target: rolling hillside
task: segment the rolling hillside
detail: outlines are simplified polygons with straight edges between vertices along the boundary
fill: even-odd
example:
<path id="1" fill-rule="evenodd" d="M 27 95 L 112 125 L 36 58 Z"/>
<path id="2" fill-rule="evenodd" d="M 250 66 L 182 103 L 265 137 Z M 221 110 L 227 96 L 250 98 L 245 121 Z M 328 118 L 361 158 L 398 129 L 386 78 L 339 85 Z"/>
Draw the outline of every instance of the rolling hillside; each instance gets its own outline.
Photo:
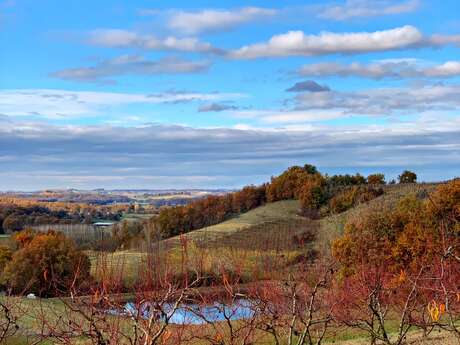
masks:
<path id="1" fill-rule="evenodd" d="M 396 203 L 402 198 L 410 194 L 415 194 L 421 197 L 425 197 L 427 193 L 433 190 L 437 184 L 404 184 L 402 185 L 385 185 L 385 194 L 367 203 L 361 204 L 343 213 L 326 216 L 318 220 L 311 220 L 297 215 L 301 204 L 296 200 L 289 200 L 270 203 L 235 217 L 219 224 L 193 231 L 184 235 L 187 239 L 192 241 L 201 247 L 207 248 L 214 247 L 231 247 L 251 249 L 279 250 L 292 248 L 292 238 L 307 231 L 315 233 L 315 238 L 311 246 L 325 255 L 329 250 L 331 241 L 340 236 L 347 218 L 354 216 L 358 216 L 361 211 L 370 207 L 385 207 Z M 164 241 L 169 248 L 179 244 L 179 235 Z"/>
<path id="2" fill-rule="evenodd" d="M 436 184 L 409 184 L 407 185 L 391 185 L 385 187 L 385 194 L 367 203 L 363 203 L 343 213 L 326 216 L 318 220 L 311 220 L 298 215 L 299 202 L 295 200 L 281 201 L 267 204 L 235 217 L 219 224 L 192 231 L 183 235 L 188 240 L 189 252 L 191 256 L 202 255 L 202 250 L 206 252 L 207 266 L 211 268 L 215 262 L 220 261 L 226 257 L 247 256 L 249 261 L 256 261 L 257 256 L 264 255 L 279 259 L 283 257 L 287 263 L 301 255 L 313 255 L 325 256 L 330 255 L 331 242 L 341 235 L 345 224 L 348 217 L 359 216 L 362 211 L 370 207 L 384 207 L 395 203 L 406 195 L 414 193 L 422 197 L 435 188 Z M 147 256 L 144 248 L 106 253 L 103 259 L 109 267 L 124 267 L 126 278 L 135 278 L 138 274 L 140 265 L 146 262 Z M 165 258 L 174 265 L 180 266 L 181 260 L 181 246 L 180 235 L 160 242 L 157 247 Z M 94 267 L 101 257 L 92 252 L 91 257 Z"/>
<path id="3" fill-rule="evenodd" d="M 219 247 L 226 246 L 242 248 L 260 249 L 260 245 L 269 240 L 274 240 L 273 236 L 277 234 L 281 235 L 279 240 L 283 241 L 286 237 L 287 232 L 291 233 L 310 221 L 297 215 L 300 205 L 298 201 L 294 200 L 287 200 L 267 204 L 223 222 L 219 224 L 193 231 L 184 235 L 187 239 L 192 241 L 201 247 Z M 179 235 L 165 241 L 169 246 L 179 244 Z"/>

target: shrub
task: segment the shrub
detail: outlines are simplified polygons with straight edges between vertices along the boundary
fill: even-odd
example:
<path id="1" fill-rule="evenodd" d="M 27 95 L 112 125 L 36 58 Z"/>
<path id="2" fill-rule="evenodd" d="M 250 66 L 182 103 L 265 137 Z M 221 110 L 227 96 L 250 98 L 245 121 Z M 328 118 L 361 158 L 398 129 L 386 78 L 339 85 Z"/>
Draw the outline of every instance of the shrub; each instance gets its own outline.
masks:
<path id="1" fill-rule="evenodd" d="M 343 236 L 335 241 L 333 248 L 334 255 L 347 271 L 360 263 L 372 264 L 377 266 L 382 265 L 386 262 L 386 270 L 393 268 L 393 272 L 398 272 L 402 269 L 412 266 L 428 266 L 432 264 L 436 256 L 442 255 L 447 257 L 446 251 L 459 258 L 460 238 L 458 234 L 460 230 L 460 179 L 441 185 L 425 200 L 418 199 L 415 195 L 410 195 L 400 200 L 398 204 L 390 209 L 384 209 L 370 208 L 361 212 L 359 216 L 351 217 L 345 226 L 345 231 Z M 449 247 L 442 250 L 443 246 Z"/>
<path id="2" fill-rule="evenodd" d="M 370 187 L 364 186 L 354 186 L 346 189 L 340 192 L 334 196 L 329 200 L 329 212 L 336 213 L 340 213 L 345 211 L 357 205 L 357 204 L 367 202 L 383 194 L 383 189 L 379 188 Z"/>
<path id="3" fill-rule="evenodd" d="M 32 239 L 12 255 L 12 259 L 6 266 L 2 275 L 2 280 L 9 289 L 14 293 L 34 293 L 40 296 L 54 296 L 67 293 L 71 287 L 80 288 L 84 282 L 88 282 L 90 275 L 90 262 L 87 256 L 82 252 L 78 250 L 73 242 L 60 233 L 50 231 L 46 233 L 38 233 L 34 235 Z"/>
<path id="4" fill-rule="evenodd" d="M 444 220 L 445 223 L 454 225 L 456 232 L 460 233 L 460 177 L 450 182 L 442 185 L 441 185 L 432 193 L 427 205 L 429 216 L 438 221 Z"/>
<path id="5" fill-rule="evenodd" d="M 11 262 L 12 255 L 13 253 L 11 249 L 5 246 L 0 246 L 0 273 L 3 272 L 4 269 L 6 265 L 10 260 Z"/>

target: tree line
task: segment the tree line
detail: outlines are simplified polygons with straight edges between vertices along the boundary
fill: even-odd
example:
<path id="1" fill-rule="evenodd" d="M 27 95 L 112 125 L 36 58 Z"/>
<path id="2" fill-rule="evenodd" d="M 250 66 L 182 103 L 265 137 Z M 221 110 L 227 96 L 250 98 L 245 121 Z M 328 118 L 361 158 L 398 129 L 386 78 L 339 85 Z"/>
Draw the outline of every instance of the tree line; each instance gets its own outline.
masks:
<path id="1" fill-rule="evenodd" d="M 87 207 L 83 209 L 74 209 L 76 210 L 51 208 L 28 202 L 23 206 L 17 203 L 0 203 L 0 233 L 10 233 L 22 230 L 28 227 L 38 225 L 61 224 L 91 224 L 93 220 L 99 218 L 115 220 L 119 220 L 122 215 L 121 211 L 112 212 L 109 208 Z"/>
<path id="2" fill-rule="evenodd" d="M 157 216 L 150 220 L 150 225 L 154 226 L 155 232 L 163 238 L 167 238 L 222 222 L 234 216 L 248 211 L 270 202 L 293 199 L 300 200 L 302 214 L 316 218 L 321 212 L 340 212 L 352 207 L 358 203 L 368 201 L 382 194 L 383 190 L 379 188 L 386 183 L 384 175 L 379 173 L 370 175 L 366 178 L 358 173 L 354 175 L 334 175 L 330 176 L 321 174 L 315 166 L 307 164 L 302 167 L 294 166 L 289 168 L 279 176 L 273 177 L 270 182 L 259 186 L 246 186 L 242 190 L 221 196 L 211 196 L 192 202 L 187 205 L 162 209 Z M 399 177 L 399 183 L 415 183 L 417 178 L 415 173 L 406 170 Z"/>

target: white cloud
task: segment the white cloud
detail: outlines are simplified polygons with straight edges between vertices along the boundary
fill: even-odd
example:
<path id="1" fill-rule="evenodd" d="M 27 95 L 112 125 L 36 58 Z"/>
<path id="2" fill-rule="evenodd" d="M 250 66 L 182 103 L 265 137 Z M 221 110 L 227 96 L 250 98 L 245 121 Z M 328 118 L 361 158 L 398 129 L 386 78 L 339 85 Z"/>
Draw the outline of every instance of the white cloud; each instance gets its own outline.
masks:
<path id="1" fill-rule="evenodd" d="M 323 109 L 331 110 L 336 109 L 343 111 L 343 114 L 377 116 L 394 116 L 420 114 L 424 112 L 433 111 L 458 111 L 460 108 L 460 85 L 456 84 L 450 85 L 428 85 L 407 87 L 381 88 L 350 92 L 342 92 L 336 91 L 316 93 L 304 93 L 296 96 L 297 108 L 302 110 Z"/>
<path id="2" fill-rule="evenodd" d="M 439 65 L 433 66 L 429 68 L 428 68 L 424 71 L 426 76 L 435 77 L 447 77 L 456 76 L 460 75 L 460 61 L 449 61 Z"/>
<path id="3" fill-rule="evenodd" d="M 243 47 L 237 50 L 230 52 L 230 57 L 238 59 L 251 59 L 263 57 L 306 56 L 311 56 L 333 54 L 353 54 L 401 49 L 413 47 L 423 42 L 423 36 L 418 29 L 409 25 L 389 30 L 370 32 L 340 33 L 322 32 L 318 35 L 307 35 L 301 31 L 291 31 L 285 34 L 273 36 L 268 42 L 255 44 Z"/>
<path id="4" fill-rule="evenodd" d="M 62 79 L 85 82 L 93 82 L 102 83 L 113 82 L 105 78 L 124 75 L 145 75 L 172 74 L 180 74 L 204 72 L 208 70 L 211 64 L 209 61 L 193 61 L 175 57 L 165 57 L 156 61 L 148 60 L 141 56 L 137 55 L 124 55 L 115 58 L 103 61 L 92 67 L 83 67 L 66 69 L 52 73 L 51 76 Z"/>
<path id="5" fill-rule="evenodd" d="M 244 110 L 231 112 L 231 115 L 236 118 L 243 119 L 257 119 L 263 123 L 273 125 L 273 124 L 280 125 L 295 123 L 318 122 L 336 119 L 345 117 L 349 117 L 344 112 L 338 109 L 328 110 L 323 110 L 308 111 L 298 110 L 300 111 L 280 110 L 279 111 L 273 110 Z"/>
<path id="6" fill-rule="evenodd" d="M 300 76 L 317 77 L 339 76 L 344 77 L 358 77 L 374 79 L 393 78 L 416 78 L 431 77 L 446 78 L 460 76 L 460 61 L 449 61 L 439 64 L 420 64 L 415 60 L 406 60 L 394 61 L 388 60 L 365 64 L 357 62 L 349 64 L 343 64 L 331 62 L 303 65 L 297 72 Z"/>
<path id="7" fill-rule="evenodd" d="M 221 93 L 169 92 L 153 94 L 141 94 L 125 93 L 59 90 L 49 89 L 22 89 L 18 90 L 0 90 L 0 114 L 11 116 L 28 116 L 55 119 L 59 119 L 72 118 L 84 116 L 94 116 L 102 113 L 110 108 L 130 104 L 154 104 L 176 102 L 203 101 L 214 101 L 241 97 L 241 94 Z"/>
<path id="8" fill-rule="evenodd" d="M 190 37 L 180 38 L 172 36 L 161 38 L 156 37 L 152 35 L 142 35 L 132 31 L 116 29 L 101 29 L 92 31 L 89 35 L 87 42 L 93 45 L 114 48 L 138 48 L 148 50 L 173 51 L 212 53 L 223 53 L 220 49 L 213 47 L 210 43 L 202 42 L 194 37 Z"/>
<path id="9" fill-rule="evenodd" d="M 343 5 L 326 5 L 318 15 L 321 18 L 340 21 L 361 17 L 370 17 L 401 14 L 415 11 L 421 5 L 419 0 L 398 1 L 384 0 L 346 0 Z"/>
<path id="10" fill-rule="evenodd" d="M 429 38 L 427 43 L 430 44 L 434 46 L 442 46 L 451 44 L 455 45 L 460 46 L 460 35 L 445 35 L 435 34 Z"/>
<path id="11" fill-rule="evenodd" d="M 195 12 L 178 11 L 173 13 L 169 19 L 168 26 L 172 29 L 187 34 L 197 34 L 203 32 L 226 30 L 233 28 L 239 25 L 258 20 L 262 18 L 272 17 L 277 14 L 277 10 L 264 8 L 252 7 L 247 7 L 233 10 L 215 9 L 207 9 Z"/>

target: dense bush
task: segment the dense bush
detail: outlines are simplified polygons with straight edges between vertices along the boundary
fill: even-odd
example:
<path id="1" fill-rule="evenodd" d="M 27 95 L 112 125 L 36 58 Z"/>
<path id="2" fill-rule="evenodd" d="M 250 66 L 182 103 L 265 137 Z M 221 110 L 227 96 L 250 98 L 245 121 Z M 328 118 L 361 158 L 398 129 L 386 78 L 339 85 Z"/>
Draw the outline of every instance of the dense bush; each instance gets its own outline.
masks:
<path id="1" fill-rule="evenodd" d="M 329 200 L 328 207 L 329 212 L 334 213 L 340 213 L 345 211 L 361 203 L 367 202 L 383 194 L 384 192 L 382 188 L 377 188 L 369 186 L 352 186 L 341 191 L 335 195 Z"/>
<path id="2" fill-rule="evenodd" d="M 417 175 L 413 172 L 408 170 L 404 170 L 398 177 L 399 183 L 403 184 L 406 183 L 416 183 L 417 179 Z"/>
<path id="3" fill-rule="evenodd" d="M 386 269 L 398 272 L 414 264 L 421 265 L 425 262 L 430 263 L 437 254 L 443 243 L 448 243 L 453 250 L 460 250 L 460 239 L 458 235 L 460 218 L 460 180 L 458 179 L 440 186 L 426 199 L 422 201 L 414 195 L 408 196 L 400 201 L 396 207 L 390 209 L 372 208 L 363 212 L 349 220 L 346 225 L 344 235 L 334 243 L 333 248 L 334 255 L 348 271 L 356 267 L 356 265 L 365 263 L 378 266 L 386 263 Z"/>
<path id="4" fill-rule="evenodd" d="M 347 186 L 360 185 L 366 184 L 366 178 L 358 173 L 355 175 L 348 175 L 350 174 L 340 175 L 326 176 L 328 186 L 331 188 Z"/>
<path id="5" fill-rule="evenodd" d="M 3 271 L 6 265 L 10 260 L 11 262 L 12 255 L 13 253 L 11 249 L 5 246 L 0 246 L 0 272 L 4 272 Z"/>
<path id="6" fill-rule="evenodd" d="M 301 209 L 303 214 L 311 217 L 315 217 L 315 211 L 319 209 L 327 200 L 326 189 L 326 181 L 324 177 L 319 174 L 309 175 L 309 177 L 300 188 L 300 191 L 298 196 L 301 204 Z"/>
<path id="7" fill-rule="evenodd" d="M 296 166 L 291 167 L 286 171 L 280 175 L 271 179 L 271 183 L 267 185 L 267 201 L 272 202 L 281 200 L 298 199 L 303 185 L 309 181 L 312 175 L 317 175 L 317 173 L 311 173 L 317 170 L 309 164 L 304 167 Z"/>
<path id="8" fill-rule="evenodd" d="M 371 185 L 383 185 L 386 183 L 385 180 L 385 175 L 380 173 L 376 173 L 378 174 L 372 174 L 367 177 L 367 183 Z"/>
<path id="9" fill-rule="evenodd" d="M 54 296 L 62 294 L 67 294 L 72 287 L 79 288 L 90 281 L 90 262 L 87 256 L 81 251 L 77 250 L 73 242 L 60 233 L 50 231 L 46 233 L 37 233 L 32 236 L 28 233 L 25 237 L 18 236 L 24 240 L 19 245 L 20 249 L 12 254 L 11 261 L 6 264 L 2 274 L 2 281 L 4 285 L 14 293 L 34 293 L 40 296 Z"/>

